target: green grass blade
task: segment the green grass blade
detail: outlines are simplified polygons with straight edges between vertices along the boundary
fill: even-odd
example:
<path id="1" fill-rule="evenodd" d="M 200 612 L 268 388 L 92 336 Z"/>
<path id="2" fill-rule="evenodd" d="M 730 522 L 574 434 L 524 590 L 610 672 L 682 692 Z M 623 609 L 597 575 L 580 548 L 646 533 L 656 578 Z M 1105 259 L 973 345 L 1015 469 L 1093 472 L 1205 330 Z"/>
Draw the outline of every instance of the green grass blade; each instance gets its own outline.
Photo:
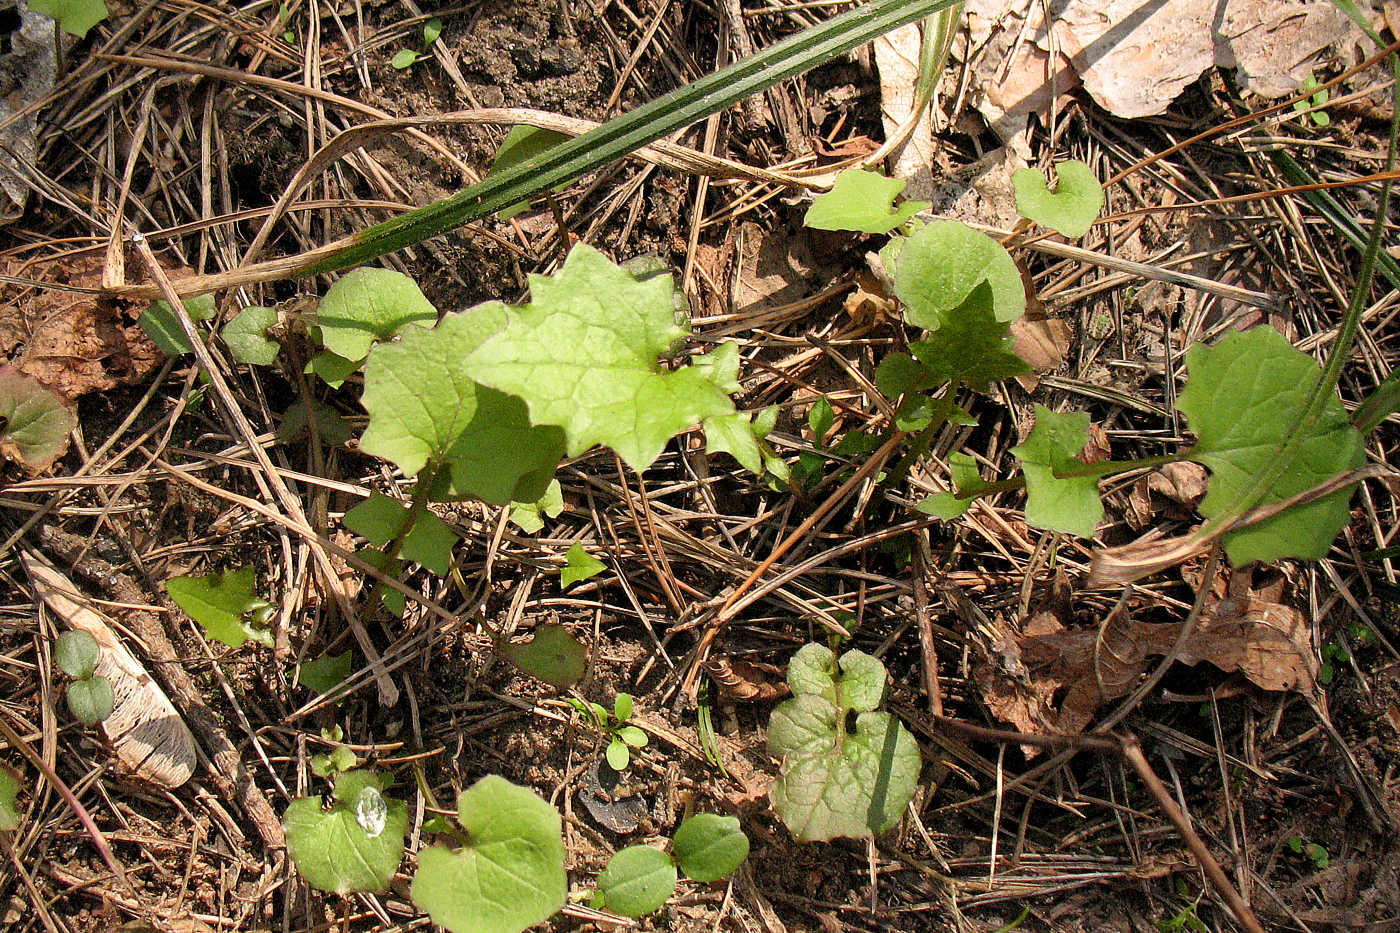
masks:
<path id="1" fill-rule="evenodd" d="M 953 6 L 956 0 L 876 0 L 792 36 L 704 78 L 655 99 L 588 132 L 435 203 L 359 232 L 349 245 L 304 271 L 312 274 L 346 268 L 411 245 L 540 194 L 598 168 L 726 108 L 740 100 L 869 41 L 893 29 Z"/>

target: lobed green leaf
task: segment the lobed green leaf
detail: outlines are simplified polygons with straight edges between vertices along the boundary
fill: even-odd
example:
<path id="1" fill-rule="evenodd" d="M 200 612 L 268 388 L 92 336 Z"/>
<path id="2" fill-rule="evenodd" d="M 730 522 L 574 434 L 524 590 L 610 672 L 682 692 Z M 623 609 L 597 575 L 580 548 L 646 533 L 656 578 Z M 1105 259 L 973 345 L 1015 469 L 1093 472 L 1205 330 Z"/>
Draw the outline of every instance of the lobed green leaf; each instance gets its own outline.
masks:
<path id="1" fill-rule="evenodd" d="M 893 202 L 907 185 L 907 180 L 884 177 L 873 172 L 857 169 L 848 169 L 838 173 L 831 190 L 815 197 L 804 217 L 804 223 L 808 228 L 827 230 L 848 230 L 871 234 L 887 233 L 909 221 L 915 214 L 930 207 L 929 202 L 907 201 L 895 207 Z"/>
<path id="2" fill-rule="evenodd" d="M 437 311 L 410 277 L 397 271 L 374 267 L 363 267 L 351 271 L 334 283 L 321 300 L 316 315 L 323 348 L 348 361 L 363 361 L 375 343 L 390 340 L 412 325 L 429 325 L 437 320 Z"/>
<path id="3" fill-rule="evenodd" d="M 1021 316 L 1025 307 L 1025 292 L 1019 271 L 1008 253 L 996 240 L 955 221 L 938 221 L 922 228 L 899 244 L 897 259 L 885 263 L 895 274 L 895 293 L 904 306 L 904 314 L 908 322 L 934 332 L 945 324 L 948 313 L 962 305 L 978 285 L 985 282 L 990 287 L 992 312 L 994 319 L 1008 324 Z"/>
<path id="4" fill-rule="evenodd" d="M 249 638 L 271 647 L 273 635 L 266 629 L 253 625 L 248 615 L 265 603 L 255 593 L 255 571 L 252 565 L 231 570 L 223 574 L 209 574 L 201 577 L 191 576 L 173 578 L 166 583 L 167 592 L 181 609 L 204 628 L 207 635 L 233 648 L 240 648 Z"/>

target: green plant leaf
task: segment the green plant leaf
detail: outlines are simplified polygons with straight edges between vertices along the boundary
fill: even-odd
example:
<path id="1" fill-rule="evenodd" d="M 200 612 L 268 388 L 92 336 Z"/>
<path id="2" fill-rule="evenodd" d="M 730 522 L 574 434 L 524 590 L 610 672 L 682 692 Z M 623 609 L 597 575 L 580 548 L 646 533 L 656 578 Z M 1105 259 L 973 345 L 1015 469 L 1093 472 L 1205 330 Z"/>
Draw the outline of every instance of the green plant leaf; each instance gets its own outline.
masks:
<path id="1" fill-rule="evenodd" d="M 1228 334 L 1212 346 L 1197 344 L 1187 352 L 1188 383 L 1177 401 L 1198 441 L 1188 456 L 1211 470 L 1210 488 L 1198 508 L 1207 519 L 1229 510 L 1254 487 L 1255 478 L 1279 460 L 1320 373 L 1317 363 L 1269 327 L 1263 326 Z M 1224 545 L 1233 564 L 1288 558 L 1321 559 L 1349 518 L 1350 489 L 1343 489 L 1316 501 L 1293 507 L 1264 521 L 1225 536 Z M 1332 477 L 1365 463 L 1363 441 L 1334 393 L 1326 401 L 1317 422 L 1300 438 L 1294 458 L 1256 505 L 1269 505 L 1312 489 Z"/>
<path id="2" fill-rule="evenodd" d="M 337 410 L 316 399 L 301 399 L 289 406 L 282 414 L 282 421 L 277 430 L 278 441 L 289 442 L 310 434 L 310 420 L 315 419 L 316 434 L 322 444 L 330 446 L 342 446 L 348 442 L 352 433 L 347 423 Z"/>
<path id="3" fill-rule="evenodd" d="M 424 44 L 425 48 L 429 47 L 440 38 L 443 28 L 443 21 L 439 18 L 433 17 L 424 24 L 423 31 Z"/>
<path id="4" fill-rule="evenodd" d="M 82 630 L 73 630 L 62 634 L 55 641 L 53 651 L 54 662 L 70 677 L 78 680 L 87 679 L 93 675 L 99 658 L 99 647 L 92 635 Z"/>
<path id="5" fill-rule="evenodd" d="M 988 488 L 988 484 L 982 480 L 977 463 L 971 456 L 962 452 L 953 452 L 948 458 L 951 478 L 956 492 L 945 492 L 928 497 L 916 505 L 917 510 L 946 521 L 964 514 L 975 497 Z"/>
<path id="6" fill-rule="evenodd" d="M 642 748 L 648 744 L 649 738 L 646 732 L 640 728 L 632 725 L 626 725 L 618 729 L 616 736 L 630 748 Z"/>
<path id="7" fill-rule="evenodd" d="M 397 271 L 374 267 L 364 267 L 349 272 L 332 285 L 320 302 L 316 315 L 324 348 L 347 360 L 362 361 L 376 342 L 388 341 L 412 325 L 431 326 L 437 319 L 437 311 L 410 277 Z"/>
<path id="8" fill-rule="evenodd" d="M 834 412 L 828 400 L 823 396 L 816 401 L 808 413 L 808 424 L 813 434 L 813 443 L 819 446 L 822 445 L 826 436 L 834 425 Z"/>
<path id="9" fill-rule="evenodd" d="M 459 536 L 444 522 L 431 512 L 423 511 L 405 535 L 400 551 L 402 557 L 416 562 L 439 575 L 446 575 L 451 567 L 451 552 Z M 409 507 L 404 503 L 373 491 L 370 497 L 345 513 L 343 521 L 347 528 L 364 537 L 377 546 L 383 546 L 400 534 L 410 517 Z"/>
<path id="10" fill-rule="evenodd" d="M 624 692 L 620 692 L 615 696 L 613 714 L 614 718 L 620 722 L 625 722 L 631 718 L 634 707 L 634 700 L 631 694 Z"/>
<path id="11" fill-rule="evenodd" d="M 148 336 L 167 356 L 176 357 L 193 351 L 184 331 L 170 305 L 161 299 L 150 304 L 139 318 L 138 323 Z M 201 295 L 184 301 L 183 306 L 191 320 L 197 322 L 212 318 L 216 312 L 215 298 L 211 295 Z"/>
<path id="12" fill-rule="evenodd" d="M 682 872 L 695 881 L 705 883 L 716 881 L 728 876 L 740 866 L 748 855 L 750 846 L 748 838 L 740 827 L 740 821 L 735 817 L 709 813 L 695 815 L 683 822 L 675 834 L 673 842 L 673 854 Z"/>
<path id="13" fill-rule="evenodd" d="M 805 227 L 826 230 L 848 230 L 871 234 L 886 233 L 905 223 L 917 213 L 930 207 L 929 202 L 907 201 L 895 207 L 893 202 L 907 185 L 907 180 L 888 178 L 865 170 L 849 169 L 838 173 L 832 189 L 815 197 L 804 218 Z"/>
<path id="14" fill-rule="evenodd" d="M 222 328 L 221 334 L 232 356 L 238 361 L 248 364 L 268 366 L 275 362 L 280 349 L 279 344 L 267 337 L 267 330 L 278 323 L 278 314 L 275 309 L 258 306 L 250 306 L 245 308 Z"/>
<path id="15" fill-rule="evenodd" d="M 255 571 L 252 565 L 231 570 L 223 574 L 210 574 L 202 577 L 190 576 L 173 578 L 166 583 L 167 592 L 181 609 L 204 628 L 207 635 L 233 648 L 240 648 L 246 640 L 251 639 L 271 647 L 273 643 L 272 632 L 253 626 L 247 616 L 264 602 L 255 595 Z"/>
<path id="16" fill-rule="evenodd" d="M 393 56 L 390 63 L 392 67 L 398 70 L 403 70 L 413 65 L 422 57 L 421 53 L 411 49 L 402 49 Z"/>
<path id="17" fill-rule="evenodd" d="M 68 707 L 74 718 L 87 725 L 93 725 L 106 719 L 113 711 L 115 700 L 113 689 L 107 678 L 99 674 L 85 679 L 76 680 L 69 684 L 66 691 L 66 699 Z"/>
<path id="18" fill-rule="evenodd" d="M 729 453 L 741 466 L 756 474 L 763 473 L 765 456 L 758 440 L 767 433 L 758 434 L 749 414 L 744 411 L 707 418 L 703 421 L 707 454 Z"/>
<path id="19" fill-rule="evenodd" d="M 328 694 L 350 677 L 352 670 L 352 652 L 348 649 L 338 655 L 326 654 L 319 658 L 303 662 L 298 669 L 297 682 L 319 695 Z"/>
<path id="20" fill-rule="evenodd" d="M 899 818 L 917 786 L 921 760 L 916 742 L 898 720 L 884 711 L 859 713 L 854 732 L 846 732 L 845 711 L 818 695 L 804 694 L 781 704 L 774 712 L 769 726 L 768 749 L 784 762 L 770 792 L 772 804 L 797 841 L 825 841 L 840 837 L 860 838 L 889 829 Z"/>
<path id="21" fill-rule="evenodd" d="M 80 38 L 85 37 L 92 27 L 108 17 L 109 12 L 103 0 L 29 0 L 28 7 L 34 12 L 41 13 L 55 19 L 64 31 Z"/>
<path id="22" fill-rule="evenodd" d="M 530 276 L 531 303 L 521 307 L 483 306 L 500 328 L 467 357 L 467 372 L 478 382 L 524 399 L 532 422 L 562 427 L 571 457 L 599 444 L 610 446 L 633 470 L 642 471 L 654 461 L 670 438 L 705 419 L 734 412 L 733 403 L 719 384 L 729 380 L 728 367 L 691 366 L 667 371 L 657 363 L 689 329 L 675 321 L 670 277 L 660 276 L 641 282 L 589 246 L 577 244 L 556 276 Z"/>
<path id="23" fill-rule="evenodd" d="M 627 768 L 630 762 L 631 754 L 629 747 L 621 739 L 614 738 L 609 741 L 605 751 L 605 758 L 609 766 L 615 771 L 621 772 Z"/>
<path id="24" fill-rule="evenodd" d="M 77 423 L 72 406 L 65 398 L 14 367 L 3 365 L 0 369 L 0 455 L 18 462 L 30 473 L 38 473 L 49 468 L 67 450 L 70 435 Z"/>
<path id="25" fill-rule="evenodd" d="M 800 648 L 789 664 L 787 678 L 794 696 L 809 694 L 819 696 L 828 702 L 847 710 L 868 711 L 876 709 L 883 698 L 886 684 L 886 670 L 879 660 L 858 650 L 849 650 L 839 658 L 839 666 L 834 652 L 823 644 L 811 643 Z"/>
<path id="26" fill-rule="evenodd" d="M 396 558 L 390 562 L 385 551 L 374 548 L 365 548 L 356 553 L 360 559 L 391 577 L 399 578 L 404 562 Z M 407 597 L 397 589 L 385 588 L 381 597 L 383 605 L 396 615 L 403 616 Z"/>
<path id="27" fill-rule="evenodd" d="M 926 338 L 911 345 L 910 350 L 927 371 L 921 381 L 932 386 L 957 379 L 978 392 L 986 392 L 992 382 L 1029 372 L 1031 368 L 1013 352 L 1014 340 L 1005 336 L 1008 325 L 994 318 L 992 289 L 986 281 L 977 284 L 962 303 L 944 315 L 942 326 Z"/>
<path id="28" fill-rule="evenodd" d="M 1037 403 L 1034 427 L 1024 442 L 1010 451 L 1021 463 L 1025 475 L 1027 493 L 1026 520 L 1032 526 L 1091 538 L 1104 513 L 1098 491 L 1097 478 L 1092 476 L 1059 476 L 1055 474 L 1083 468 L 1084 464 L 1078 457 L 1089 440 L 1089 415 L 1083 412 L 1056 413 Z"/>
<path id="29" fill-rule="evenodd" d="M 531 641 L 505 645 L 502 651 L 508 659 L 523 671 L 544 681 L 559 690 L 564 690 L 581 680 L 586 670 L 586 648 L 563 626 L 555 622 L 538 626 Z"/>
<path id="30" fill-rule="evenodd" d="M 329 351 L 321 351 L 311 358 L 304 371 L 315 375 L 333 389 L 339 389 L 348 378 L 360 368 L 360 361 L 349 360 Z"/>
<path id="31" fill-rule="evenodd" d="M 19 777 L 9 768 L 0 764 L 0 831 L 11 831 L 17 829 L 20 824 L 20 814 L 16 799 L 20 786 Z"/>
<path id="32" fill-rule="evenodd" d="M 1101 210 L 1104 200 L 1104 192 L 1090 167 L 1081 161 L 1071 160 L 1055 164 L 1058 180 L 1055 192 L 1050 192 L 1045 178 L 1037 168 L 1019 169 L 1013 176 L 1017 209 L 1026 218 L 1071 238 L 1082 237 L 1087 233 Z"/>
<path id="33" fill-rule="evenodd" d="M 501 173 L 538 156 L 559 144 L 567 141 L 572 137 L 550 130 L 522 124 L 511 127 L 497 152 L 486 177 Z M 523 200 L 503 209 L 499 215 L 501 220 L 508 220 L 529 208 L 529 200 Z"/>
<path id="34" fill-rule="evenodd" d="M 563 453 L 564 436 L 557 427 L 532 425 L 522 400 L 475 383 L 463 361 L 500 325 L 492 309 L 505 307 L 497 304 L 463 314 L 448 315 L 435 329 L 408 328 L 397 343 L 377 346 L 367 361 L 362 402 L 371 419 L 360 443 L 362 451 L 394 461 L 406 475 L 416 475 L 430 462 L 444 462 L 450 470 L 445 494 L 458 497 L 475 497 L 499 506 L 540 496 Z"/>
<path id="35" fill-rule="evenodd" d="M 676 867 L 667 854 L 651 846 L 635 845 L 623 849 L 614 854 L 598 879 L 598 887 L 604 896 L 604 902 L 608 910 L 627 917 L 639 917 L 661 908 L 674 893 L 677 881 Z"/>
<path id="36" fill-rule="evenodd" d="M 499 776 L 487 776 L 462 793 L 458 800 L 459 820 L 469 836 L 460 851 L 436 845 L 420 852 L 418 870 L 411 885 L 411 901 L 452 933 L 517 933 L 548 918 L 564 905 L 567 891 L 560 817 L 556 810 L 530 790 L 514 785 Z"/>
<path id="37" fill-rule="evenodd" d="M 384 784 L 372 771 L 362 770 L 340 772 L 334 778 L 332 806 L 324 810 L 320 797 L 302 798 L 290 802 L 283 819 L 290 856 L 307 882 L 320 890 L 338 893 L 386 891 L 402 858 L 404 837 L 408 828 L 407 808 L 402 801 L 383 796 Z"/>
<path id="38" fill-rule="evenodd" d="M 566 562 L 561 574 L 561 586 L 566 588 L 574 583 L 589 579 L 606 570 L 606 566 L 587 552 L 579 541 L 575 541 L 571 546 L 566 554 Z"/>
<path id="39" fill-rule="evenodd" d="M 513 522 L 526 534 L 537 534 L 544 526 L 543 516 L 556 517 L 563 512 L 565 505 L 562 494 L 562 489 L 557 480 L 551 478 L 543 495 L 534 502 L 512 501 L 509 520 Z"/>
<path id="40" fill-rule="evenodd" d="M 933 331 L 943 326 L 947 314 L 964 303 L 977 285 L 986 282 L 990 287 L 993 318 L 1008 324 L 1021 316 L 1025 307 L 1025 293 L 1019 271 L 1008 253 L 996 240 L 955 221 L 938 221 L 922 228 L 903 241 L 896 262 L 886 261 L 887 267 L 895 271 L 895 293 L 903 304 L 905 318 L 912 324 Z"/>

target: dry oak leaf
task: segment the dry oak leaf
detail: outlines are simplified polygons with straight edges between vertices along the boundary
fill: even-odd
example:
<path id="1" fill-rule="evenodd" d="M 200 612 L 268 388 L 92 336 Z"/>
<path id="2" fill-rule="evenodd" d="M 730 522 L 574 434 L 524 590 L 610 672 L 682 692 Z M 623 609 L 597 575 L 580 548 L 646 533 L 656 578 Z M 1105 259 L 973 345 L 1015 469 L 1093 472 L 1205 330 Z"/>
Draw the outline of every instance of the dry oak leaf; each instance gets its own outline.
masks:
<path id="1" fill-rule="evenodd" d="M 1102 705 L 1128 695 L 1157 658 L 1171 653 L 1180 635 L 1182 623 L 1139 623 L 1124 612 L 1112 615 L 1101 628 L 1068 629 L 1052 613 L 1042 612 L 1025 621 L 1021 634 L 1005 630 L 990 650 L 980 650 L 973 676 L 992 714 L 1025 733 L 1074 735 L 1084 731 Z M 1209 608 L 1174 659 L 1190 667 L 1205 661 L 1228 673 L 1239 673 L 1265 690 L 1310 692 L 1314 688 L 1318 665 L 1305 615 L 1291 607 L 1252 596 L 1237 600 L 1223 600 Z"/>

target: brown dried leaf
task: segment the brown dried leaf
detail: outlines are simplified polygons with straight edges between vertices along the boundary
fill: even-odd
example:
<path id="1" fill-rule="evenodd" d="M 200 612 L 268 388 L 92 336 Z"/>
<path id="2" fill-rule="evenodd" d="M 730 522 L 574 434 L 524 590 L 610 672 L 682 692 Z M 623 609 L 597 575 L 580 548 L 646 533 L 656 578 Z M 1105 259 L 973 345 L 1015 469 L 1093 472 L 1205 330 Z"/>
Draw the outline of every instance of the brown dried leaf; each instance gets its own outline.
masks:
<path id="1" fill-rule="evenodd" d="M 136 384 L 150 377 L 164 363 L 164 357 L 136 323 L 142 308 L 95 295 L 47 289 L 22 293 L 15 309 L 25 333 L 23 346 L 11 362 L 20 370 L 71 398 L 124 385 Z M 45 281 L 87 288 L 101 286 L 102 258 L 82 257 L 49 264 L 43 271 Z"/>
<path id="2" fill-rule="evenodd" d="M 999 718 L 1030 734 L 1074 734 L 1084 731 L 1104 704 L 1128 695 L 1152 665 L 1153 658 L 1168 655 L 1174 648 L 1183 623 L 1143 623 L 1124 613 L 1113 614 L 1099 629 L 1068 629 L 1052 614 L 1044 611 L 1025 621 L 1022 633 L 1004 632 L 992 651 L 982 651 L 973 675 L 990 710 Z M 1207 661 L 1226 673 L 1239 672 L 1262 689 L 1312 691 L 1318 667 L 1305 615 L 1294 608 L 1255 597 L 1240 600 L 1223 600 L 1207 611 L 1174 660 L 1190 667 Z"/>

